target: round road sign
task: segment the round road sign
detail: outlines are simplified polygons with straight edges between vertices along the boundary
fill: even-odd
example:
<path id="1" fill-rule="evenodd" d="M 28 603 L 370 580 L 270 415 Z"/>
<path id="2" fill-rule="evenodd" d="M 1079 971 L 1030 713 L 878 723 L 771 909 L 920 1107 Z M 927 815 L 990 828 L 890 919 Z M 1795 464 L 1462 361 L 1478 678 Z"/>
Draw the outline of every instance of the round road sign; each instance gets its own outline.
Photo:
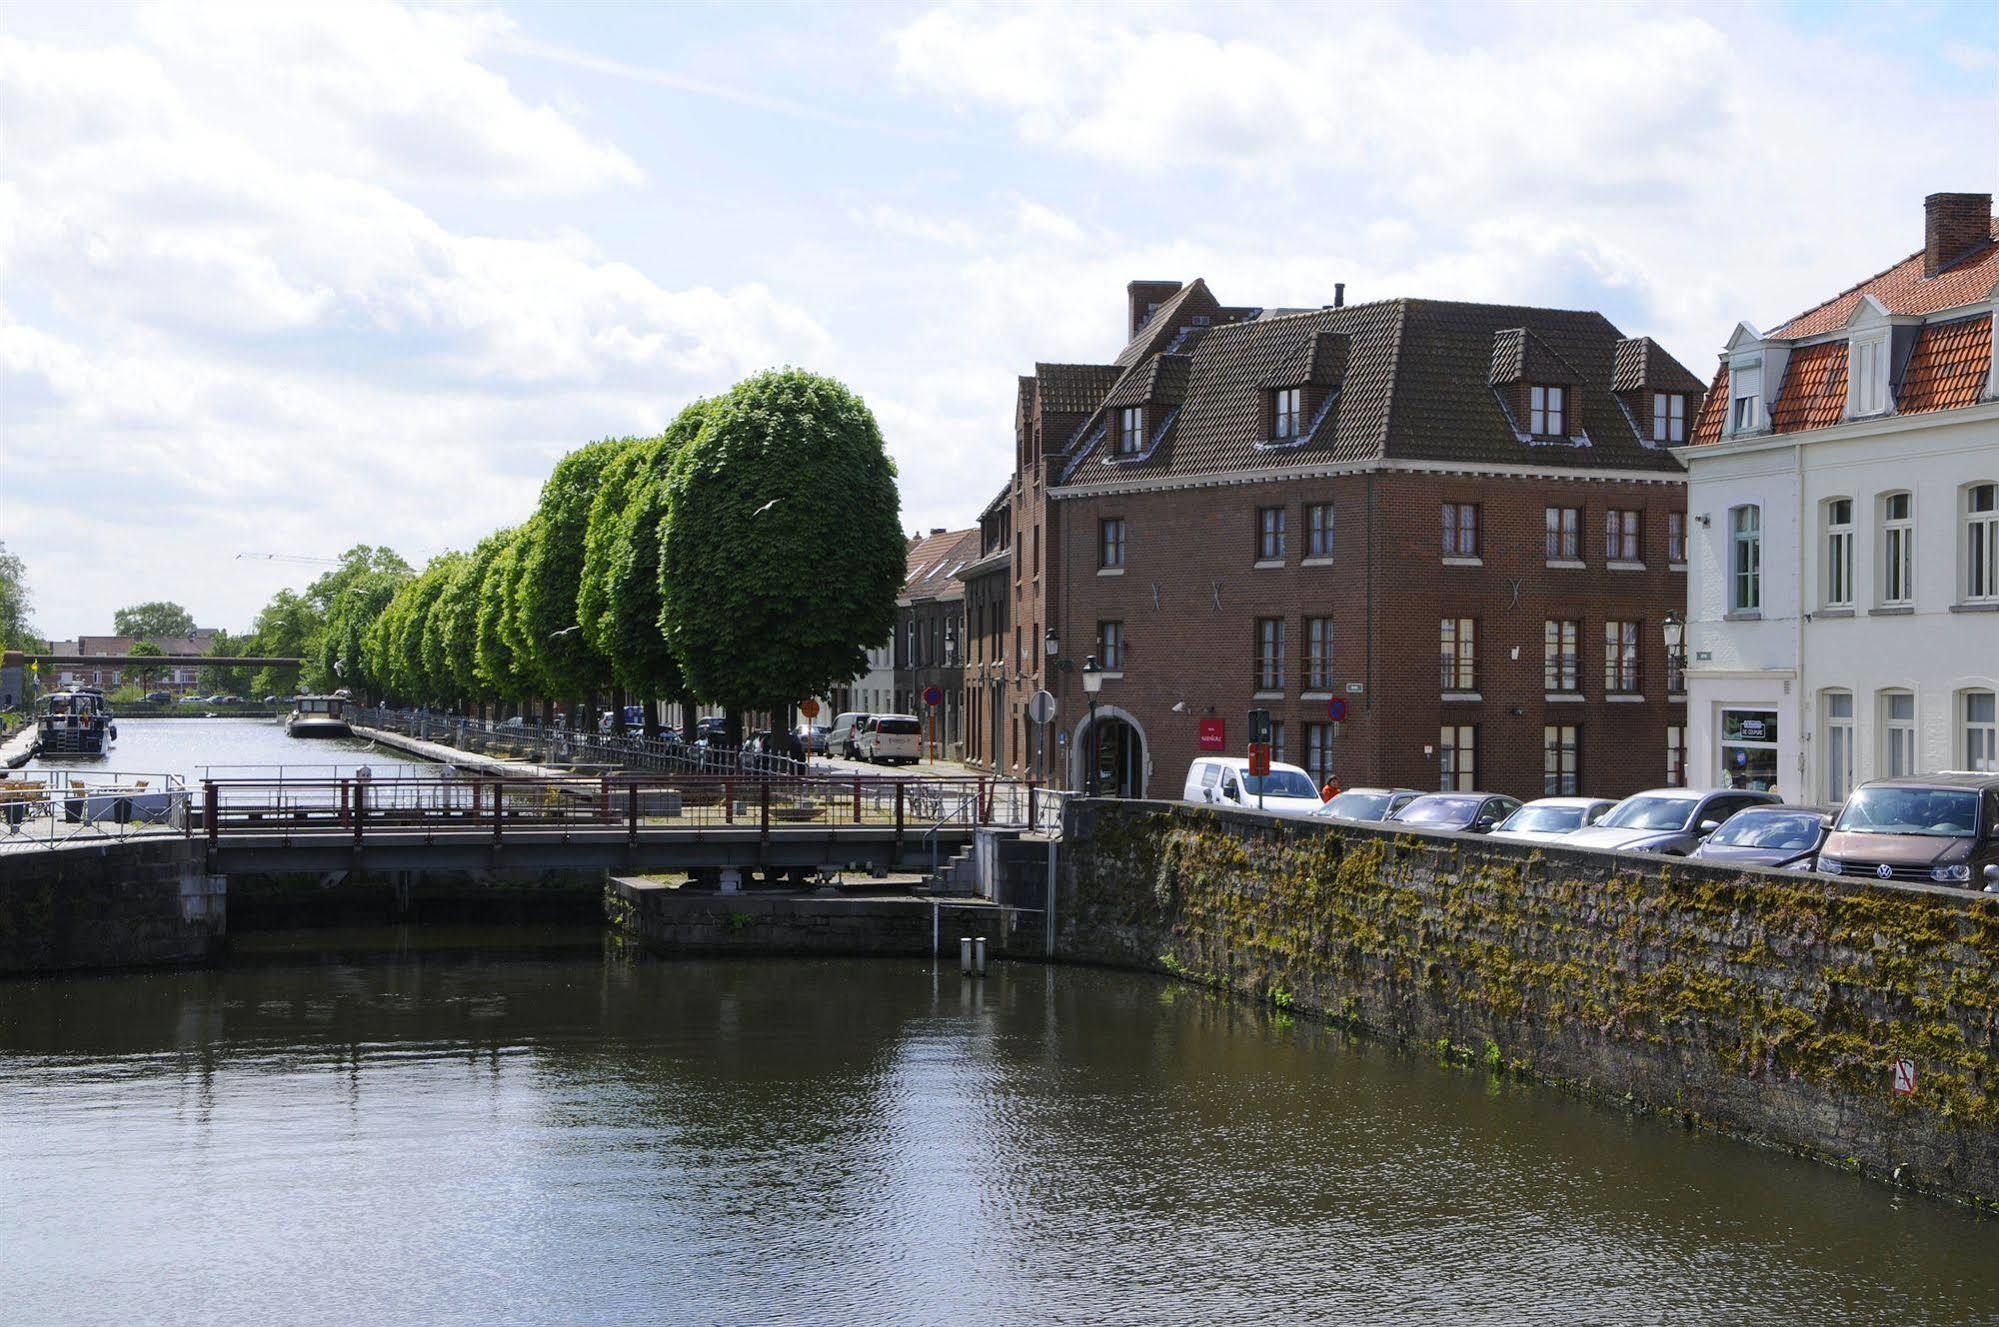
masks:
<path id="1" fill-rule="evenodd" d="M 922 695 L 925 704 L 932 707 L 940 705 L 943 699 L 943 691 L 938 687 L 933 685 L 925 689 Z"/>
<path id="2" fill-rule="evenodd" d="M 808 698 L 799 704 L 799 711 L 804 718 L 808 720 L 816 718 L 820 711 L 819 703 L 814 699 Z"/>
<path id="3" fill-rule="evenodd" d="M 1347 710 L 1347 703 L 1343 698 L 1335 697 L 1328 700 L 1327 705 L 1327 711 L 1330 719 L 1334 721 L 1340 721 L 1345 718 Z"/>
<path id="4" fill-rule="evenodd" d="M 1029 716 L 1036 724 L 1046 724 L 1054 718 L 1057 710 L 1056 698 L 1046 689 L 1037 691 L 1030 701 L 1029 708 Z"/>

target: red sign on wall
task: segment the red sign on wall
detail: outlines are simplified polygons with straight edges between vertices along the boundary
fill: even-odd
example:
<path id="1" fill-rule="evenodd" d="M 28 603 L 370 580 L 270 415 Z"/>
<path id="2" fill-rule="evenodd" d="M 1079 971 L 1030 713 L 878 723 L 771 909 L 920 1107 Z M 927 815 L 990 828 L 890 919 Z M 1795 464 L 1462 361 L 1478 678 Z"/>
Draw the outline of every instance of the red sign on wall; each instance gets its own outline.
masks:
<path id="1" fill-rule="evenodd" d="M 1226 737 L 1225 720 L 1219 717 L 1201 718 L 1198 722 L 1198 748 L 1203 751 L 1221 751 L 1226 749 Z"/>

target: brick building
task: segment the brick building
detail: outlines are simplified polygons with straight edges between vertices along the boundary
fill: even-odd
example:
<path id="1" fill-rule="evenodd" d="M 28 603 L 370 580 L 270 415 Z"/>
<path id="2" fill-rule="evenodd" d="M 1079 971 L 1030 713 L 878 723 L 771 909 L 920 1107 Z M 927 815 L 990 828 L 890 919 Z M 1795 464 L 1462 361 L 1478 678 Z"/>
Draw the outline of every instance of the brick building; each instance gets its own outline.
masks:
<path id="1" fill-rule="evenodd" d="M 896 711 L 916 715 L 923 720 L 926 750 L 934 756 L 953 760 L 962 757 L 965 692 L 963 657 L 966 589 L 959 574 L 977 557 L 980 533 L 977 529 L 948 530 L 937 528 L 912 542 L 907 555 L 905 584 L 898 601 L 895 653 Z M 923 698 L 933 686 L 940 694 L 940 704 L 931 707 Z"/>
<path id="2" fill-rule="evenodd" d="M 998 577 L 1007 591 L 1000 660 L 975 652 L 972 708 L 1003 721 L 973 752 L 1024 775 L 1041 760 L 1059 784 L 1080 786 L 1087 750 L 1105 787 L 1175 797 L 1203 738 L 1240 754 L 1249 708 L 1272 711 L 1280 757 L 1347 782 L 1492 789 L 1527 796 L 1580 789 L 1611 796 L 1667 782 L 1684 742 L 1684 699 L 1668 688 L 1662 618 L 1685 604 L 1685 478 L 1676 454 L 1705 386 L 1649 338 L 1626 338 L 1598 313 L 1401 299 L 1300 311 L 1224 306 L 1198 281 L 1130 283 L 1127 344 L 1109 364 L 1042 364 L 1019 382 L 1016 469 L 1001 513 L 990 507 L 981 529 L 1004 528 L 1011 548 L 980 559 L 974 578 Z M 1096 733 L 1088 732 L 1080 671 L 1093 654 L 1104 667 Z M 1044 686 L 1058 699 L 1050 744 L 1028 719 L 1026 702 Z M 975 642 L 994 635 L 974 614 Z"/>
<path id="3" fill-rule="evenodd" d="M 51 654 L 107 657 L 127 655 L 141 641 L 148 641 L 167 655 L 205 655 L 214 644 L 217 628 L 197 628 L 187 636 L 140 637 L 121 635 L 79 637 L 73 640 L 47 642 Z M 62 686 L 94 686 L 109 691 L 124 684 L 126 668 L 108 662 L 102 665 L 63 665 L 53 682 Z M 170 667 L 162 666 L 148 675 L 153 686 L 177 694 L 192 694 L 199 681 L 200 666 L 187 665 Z M 138 670 L 133 669 L 132 680 L 138 681 Z"/>

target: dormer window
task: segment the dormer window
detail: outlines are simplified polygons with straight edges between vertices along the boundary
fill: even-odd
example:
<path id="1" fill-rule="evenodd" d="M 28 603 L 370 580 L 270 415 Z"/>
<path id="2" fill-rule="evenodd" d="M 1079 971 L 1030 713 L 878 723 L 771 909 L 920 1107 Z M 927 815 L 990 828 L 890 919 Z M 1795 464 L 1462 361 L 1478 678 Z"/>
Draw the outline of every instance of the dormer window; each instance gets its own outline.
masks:
<path id="1" fill-rule="evenodd" d="M 1529 432 L 1534 435 L 1547 437 L 1566 436 L 1565 423 L 1566 388 L 1559 386 L 1545 386 L 1538 385 L 1530 387 L 1529 415 Z"/>
<path id="2" fill-rule="evenodd" d="M 1279 441 L 1290 440 L 1299 437 L 1303 426 L 1302 413 L 1302 388 L 1293 387 L 1275 390 L 1272 395 L 1273 405 L 1273 416 L 1272 439 Z"/>
<path id="3" fill-rule="evenodd" d="M 1676 393 L 1654 393 L 1653 401 L 1652 440 L 1657 443 L 1674 444 L 1684 442 L 1686 437 L 1687 397 Z"/>
<path id="4" fill-rule="evenodd" d="M 1848 414 L 1851 418 L 1883 413 L 1887 407 L 1887 340 L 1882 335 L 1854 340 L 1849 343 Z"/>
<path id="5" fill-rule="evenodd" d="M 1119 410 L 1116 451 L 1121 456 L 1137 455 L 1142 449 L 1144 437 L 1143 406 L 1129 406 Z"/>
<path id="6" fill-rule="evenodd" d="M 1732 433 L 1750 432 L 1761 426 L 1761 362 L 1733 368 L 1730 373 L 1731 403 L 1730 424 Z"/>

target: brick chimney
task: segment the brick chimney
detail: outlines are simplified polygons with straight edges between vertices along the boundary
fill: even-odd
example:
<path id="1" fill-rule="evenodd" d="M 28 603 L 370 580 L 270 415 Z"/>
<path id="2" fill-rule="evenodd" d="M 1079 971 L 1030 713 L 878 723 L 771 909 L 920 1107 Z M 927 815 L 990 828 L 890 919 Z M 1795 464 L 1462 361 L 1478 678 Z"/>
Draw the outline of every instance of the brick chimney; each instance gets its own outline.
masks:
<path id="1" fill-rule="evenodd" d="M 1984 246 L 1991 238 L 1992 195 L 1988 193 L 1935 193 L 1925 198 L 1926 230 L 1924 252 L 1924 274 L 1926 278 L 1935 276 L 1972 250 Z"/>
<path id="2" fill-rule="evenodd" d="M 1162 304 L 1180 290 L 1182 283 L 1175 281 L 1157 281 L 1135 280 L 1128 283 L 1128 336 L 1135 336 L 1153 309 Z"/>

